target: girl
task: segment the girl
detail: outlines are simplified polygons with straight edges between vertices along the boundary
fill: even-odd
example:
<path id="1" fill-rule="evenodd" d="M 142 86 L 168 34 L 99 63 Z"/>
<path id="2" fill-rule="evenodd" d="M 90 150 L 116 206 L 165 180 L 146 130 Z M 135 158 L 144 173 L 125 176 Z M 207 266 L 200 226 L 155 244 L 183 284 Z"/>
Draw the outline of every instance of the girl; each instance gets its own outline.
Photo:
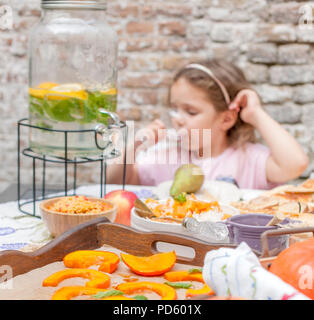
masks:
<path id="1" fill-rule="evenodd" d="M 251 89 L 242 71 L 232 64 L 223 60 L 215 59 L 208 61 L 190 64 L 181 69 L 175 76 L 169 92 L 169 100 L 172 118 L 171 122 L 177 133 L 181 138 L 181 142 L 178 146 L 166 139 L 166 125 L 160 120 L 156 120 L 138 134 L 146 137 L 146 143 L 141 140 L 135 141 L 136 162 L 127 165 L 126 174 L 126 184 L 156 185 L 167 180 L 173 180 L 176 169 L 186 162 L 192 162 L 202 168 L 207 180 L 224 179 L 232 179 L 240 188 L 261 189 L 269 189 L 277 185 L 299 177 L 307 167 L 309 160 L 301 147 L 293 137 L 264 111 L 257 93 Z M 108 174 L 108 183 L 119 183 L 121 169 L 121 165 L 111 165 Z M 257 130 L 268 146 L 256 143 L 254 131 Z M 161 162 L 160 155 L 164 156 Z"/>

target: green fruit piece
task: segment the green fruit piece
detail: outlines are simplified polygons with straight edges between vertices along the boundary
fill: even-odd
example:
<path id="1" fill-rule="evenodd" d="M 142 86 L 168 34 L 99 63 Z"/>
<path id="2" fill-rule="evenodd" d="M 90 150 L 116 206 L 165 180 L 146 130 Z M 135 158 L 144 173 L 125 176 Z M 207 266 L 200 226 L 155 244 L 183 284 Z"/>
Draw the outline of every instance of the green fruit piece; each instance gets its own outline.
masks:
<path id="1" fill-rule="evenodd" d="M 204 174 L 201 168 L 193 164 L 186 164 L 181 166 L 177 169 L 175 173 L 174 180 L 170 189 L 170 195 L 173 197 L 178 197 L 182 192 L 189 193 L 195 193 L 200 190 L 203 184 L 204 180 Z"/>

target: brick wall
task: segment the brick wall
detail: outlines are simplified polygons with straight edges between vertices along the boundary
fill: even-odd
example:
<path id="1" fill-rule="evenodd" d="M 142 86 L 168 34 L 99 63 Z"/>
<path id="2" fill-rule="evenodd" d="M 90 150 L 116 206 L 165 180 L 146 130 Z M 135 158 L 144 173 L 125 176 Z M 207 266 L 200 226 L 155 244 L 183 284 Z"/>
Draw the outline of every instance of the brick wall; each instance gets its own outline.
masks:
<path id="1" fill-rule="evenodd" d="M 118 33 L 120 42 L 119 49 L 119 112 L 126 119 L 137 121 L 138 125 L 143 125 L 159 117 L 166 119 L 165 105 L 167 98 L 168 86 L 174 71 L 188 60 L 218 56 L 231 60 L 242 67 L 248 79 L 260 95 L 268 112 L 285 126 L 301 143 L 312 159 L 311 165 L 304 175 L 308 175 L 314 168 L 314 131 L 313 127 L 314 111 L 314 30 L 300 29 L 299 24 L 305 20 L 306 4 L 314 6 L 314 1 L 255 0 L 111 0 L 108 3 L 108 20 Z M 7 4 L 13 8 L 13 30 L 0 30 L 0 111 L 1 115 L 0 138 L 0 158 L 2 166 L 0 173 L 0 189 L 5 187 L 8 183 L 16 181 L 16 121 L 27 114 L 27 44 L 28 32 L 40 15 L 40 0 L 0 0 L 0 4 Z M 93 169 L 86 169 L 82 178 L 92 183 L 97 175 Z M 22 172 L 23 176 L 30 180 L 29 164 L 24 164 Z M 49 176 L 50 181 L 58 180 L 56 171 L 52 170 Z"/>

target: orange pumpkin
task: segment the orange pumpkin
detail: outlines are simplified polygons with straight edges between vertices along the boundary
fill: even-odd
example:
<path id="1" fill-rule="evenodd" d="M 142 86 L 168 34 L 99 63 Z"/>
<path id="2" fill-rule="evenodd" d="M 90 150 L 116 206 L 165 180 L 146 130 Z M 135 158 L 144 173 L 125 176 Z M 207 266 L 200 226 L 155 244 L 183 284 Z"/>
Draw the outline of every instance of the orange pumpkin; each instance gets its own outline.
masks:
<path id="1" fill-rule="evenodd" d="M 48 277 L 43 281 L 42 285 L 46 287 L 46 286 L 50 286 L 55 287 L 61 282 L 66 279 L 70 278 L 79 277 L 86 278 L 90 280 L 86 284 L 87 287 L 96 288 L 108 288 L 110 284 L 110 277 L 106 274 L 102 272 L 96 270 L 90 269 L 76 268 L 71 269 L 66 269 L 58 271 Z"/>
<path id="2" fill-rule="evenodd" d="M 300 292 L 312 299 L 314 299 L 314 238 L 300 242 L 295 243 L 286 249 L 281 252 L 272 263 L 270 267 L 269 271 L 281 278 L 282 280 L 291 285 L 295 288 Z"/>
<path id="3" fill-rule="evenodd" d="M 198 289 L 188 289 L 186 292 L 186 297 L 195 297 L 199 295 L 209 295 L 209 296 L 214 294 L 214 292 L 206 283 L 202 288 Z"/>
<path id="4" fill-rule="evenodd" d="M 62 287 L 56 291 L 53 295 L 51 299 L 54 300 L 71 300 L 71 299 L 76 297 L 85 295 L 90 296 L 96 295 L 96 294 L 109 292 L 110 290 L 105 289 L 80 286 L 68 286 L 66 287 Z M 110 296 L 102 298 L 100 299 L 103 300 L 136 300 L 134 299 L 120 295 L 118 296 Z"/>
<path id="5" fill-rule="evenodd" d="M 93 265 L 99 265 L 98 270 L 104 272 L 109 273 L 113 273 L 117 268 L 117 266 L 120 260 L 118 255 L 112 252 L 105 251 L 89 250 L 79 250 L 70 253 L 65 256 L 63 260 L 65 266 L 69 268 L 88 268 Z"/>
<path id="6" fill-rule="evenodd" d="M 142 292 L 146 290 L 152 291 L 156 293 L 160 296 L 162 300 L 176 300 L 177 296 L 175 289 L 165 284 L 158 283 L 145 281 L 140 282 L 124 283 L 118 285 L 115 289 L 120 290 L 126 294 L 131 294 L 135 292 Z"/>
<path id="7" fill-rule="evenodd" d="M 170 252 L 162 253 L 155 254 L 151 256 L 145 257 L 140 257 L 128 254 L 121 253 L 121 258 L 126 265 L 135 273 L 144 276 L 156 276 L 161 275 L 165 273 L 171 269 L 175 264 L 176 260 L 176 256 L 175 251 Z"/>
<path id="8" fill-rule="evenodd" d="M 164 275 L 165 279 L 172 282 L 181 281 L 196 281 L 204 283 L 203 277 L 201 272 L 191 273 L 187 271 L 171 271 L 173 272 L 168 272 Z M 210 287 L 205 284 L 204 285 L 201 289 L 188 289 L 186 292 L 186 297 L 193 297 L 199 295 L 212 295 L 215 293 L 214 292 Z"/>
<path id="9" fill-rule="evenodd" d="M 62 287 L 56 291 L 53 295 L 51 299 L 54 300 L 70 300 L 78 296 L 85 295 L 94 295 L 100 292 L 105 292 L 109 291 L 106 289 L 94 288 L 90 287 L 78 286 L 68 286 L 66 287 Z"/>

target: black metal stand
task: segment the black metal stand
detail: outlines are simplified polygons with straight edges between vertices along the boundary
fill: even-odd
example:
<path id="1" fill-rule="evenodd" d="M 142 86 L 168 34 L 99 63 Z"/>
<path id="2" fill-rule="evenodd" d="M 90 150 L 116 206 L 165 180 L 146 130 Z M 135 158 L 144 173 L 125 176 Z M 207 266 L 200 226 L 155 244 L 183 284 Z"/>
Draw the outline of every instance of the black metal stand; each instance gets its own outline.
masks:
<path id="1" fill-rule="evenodd" d="M 100 171 L 100 197 L 103 197 L 106 193 L 106 176 L 107 160 L 121 156 L 121 152 L 114 150 L 108 154 L 104 152 L 108 146 L 101 147 L 97 141 L 97 137 L 98 133 L 96 129 L 71 131 L 69 130 L 57 130 L 39 127 L 30 124 L 27 118 L 18 121 L 18 151 L 17 163 L 18 169 L 17 175 L 18 183 L 18 207 L 21 212 L 41 219 L 40 215 L 36 215 L 36 202 L 51 198 L 54 196 L 48 196 L 46 178 L 46 168 L 48 163 L 51 163 L 64 165 L 64 185 L 63 190 L 58 190 L 58 192 L 63 194 L 59 196 L 68 196 L 70 184 L 68 175 L 70 166 L 73 166 L 73 178 L 71 195 L 76 195 L 77 183 L 77 168 L 79 164 L 94 163 L 98 163 Z M 57 132 L 64 135 L 64 156 L 53 156 L 45 154 L 36 153 L 29 147 L 22 149 L 21 142 L 21 127 L 31 128 L 33 130 L 42 130 L 46 131 Z M 95 140 L 90 143 L 95 143 L 96 147 L 102 151 L 102 154 L 98 156 L 89 157 L 76 157 L 72 159 L 68 157 L 68 135 L 77 133 L 94 133 Z M 22 196 L 21 192 L 21 155 L 32 159 L 32 186 L 31 190 L 27 190 Z M 122 181 L 122 188 L 125 189 L 126 165 L 126 157 L 128 129 L 124 122 L 120 122 L 120 128 L 123 132 L 123 141 L 124 145 Z M 37 167 L 37 162 L 42 162 L 41 192 L 38 188 L 37 190 L 36 179 L 38 172 Z M 32 203 L 32 209 L 27 210 L 23 207 Z M 110 130 L 110 125 L 108 127 Z"/>

